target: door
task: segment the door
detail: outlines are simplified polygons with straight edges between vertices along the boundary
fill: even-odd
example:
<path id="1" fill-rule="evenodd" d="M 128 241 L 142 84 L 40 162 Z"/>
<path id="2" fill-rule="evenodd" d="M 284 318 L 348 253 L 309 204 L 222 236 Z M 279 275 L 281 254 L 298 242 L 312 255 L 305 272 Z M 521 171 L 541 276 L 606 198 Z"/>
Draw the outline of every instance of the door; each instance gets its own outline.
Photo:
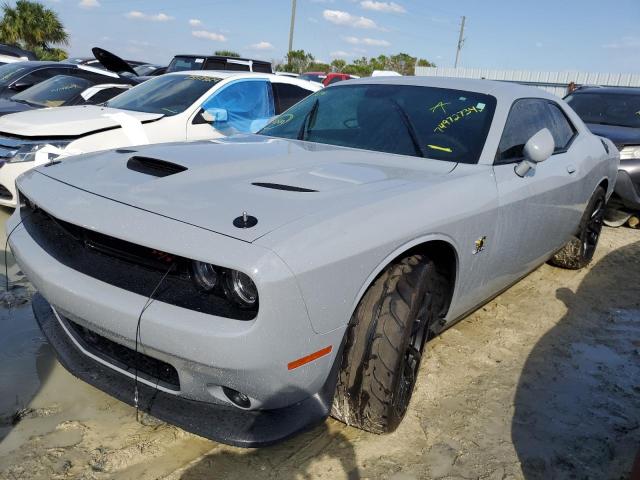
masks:
<path id="1" fill-rule="evenodd" d="M 275 114 L 274 102 L 270 82 L 265 79 L 242 79 L 230 83 L 217 90 L 202 104 L 201 108 L 189 123 L 187 133 L 187 140 L 196 140 L 214 138 L 221 135 L 230 135 L 238 133 L 255 133 L 265 125 Z M 212 123 L 206 120 L 203 115 L 204 111 L 215 112 L 216 121 Z"/>
<path id="2" fill-rule="evenodd" d="M 513 105 L 507 119 L 494 164 L 494 172 L 499 198 L 497 243 L 501 246 L 495 252 L 496 283 L 495 288 L 499 289 L 515 281 L 547 259 L 565 243 L 576 230 L 580 219 L 579 211 L 575 208 L 579 194 L 579 164 L 572 155 L 571 146 L 578 132 L 557 104 L 547 99 L 518 99 Z M 523 158 L 523 148 L 528 139 L 543 128 L 548 128 L 554 137 L 555 149 L 551 157 L 535 166 L 523 177 L 516 175 L 514 168 Z"/>

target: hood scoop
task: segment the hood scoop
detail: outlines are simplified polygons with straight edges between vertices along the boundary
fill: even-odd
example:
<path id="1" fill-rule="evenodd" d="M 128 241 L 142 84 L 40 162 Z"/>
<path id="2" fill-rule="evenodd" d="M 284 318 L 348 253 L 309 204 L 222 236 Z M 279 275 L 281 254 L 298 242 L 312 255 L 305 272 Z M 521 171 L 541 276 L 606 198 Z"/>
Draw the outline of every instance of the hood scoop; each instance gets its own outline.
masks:
<path id="1" fill-rule="evenodd" d="M 188 170 L 187 167 L 166 161 L 148 157 L 138 156 L 132 156 L 127 163 L 127 169 L 156 177 L 165 177 Z"/>
<path id="2" fill-rule="evenodd" d="M 275 183 L 263 182 L 253 182 L 252 185 L 264 188 L 296 192 L 318 192 L 318 190 L 300 187 L 289 185 Z"/>

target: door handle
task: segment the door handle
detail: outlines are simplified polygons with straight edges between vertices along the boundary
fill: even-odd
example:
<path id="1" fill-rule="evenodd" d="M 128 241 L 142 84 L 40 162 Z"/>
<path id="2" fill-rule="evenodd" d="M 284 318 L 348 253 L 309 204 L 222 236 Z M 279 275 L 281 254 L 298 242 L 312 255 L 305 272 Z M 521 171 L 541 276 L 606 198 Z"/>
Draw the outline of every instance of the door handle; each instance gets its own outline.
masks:
<path id="1" fill-rule="evenodd" d="M 570 174 L 572 174 L 576 172 L 576 167 L 574 165 L 571 165 L 567 166 L 567 172 Z"/>

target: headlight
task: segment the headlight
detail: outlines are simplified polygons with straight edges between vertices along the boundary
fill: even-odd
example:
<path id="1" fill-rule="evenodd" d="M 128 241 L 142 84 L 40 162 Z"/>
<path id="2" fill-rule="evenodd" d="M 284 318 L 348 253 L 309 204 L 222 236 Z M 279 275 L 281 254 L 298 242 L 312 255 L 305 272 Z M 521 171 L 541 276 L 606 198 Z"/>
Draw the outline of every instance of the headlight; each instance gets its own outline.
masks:
<path id="1" fill-rule="evenodd" d="M 196 284 L 201 290 L 208 291 L 212 291 L 218 283 L 218 275 L 214 266 L 208 263 L 194 261 L 192 266 L 193 270 L 194 280 Z"/>
<path id="2" fill-rule="evenodd" d="M 70 142 L 57 142 L 53 143 L 46 143 L 28 144 L 21 146 L 15 155 L 6 162 L 9 163 L 17 163 L 22 162 L 35 161 L 36 155 L 38 151 L 46 146 L 50 145 L 54 147 L 62 149 L 67 146 Z M 48 159 L 52 160 L 58 156 L 56 153 L 48 153 Z"/>
<path id="3" fill-rule="evenodd" d="M 623 147 L 620 151 L 620 159 L 623 160 L 636 159 L 640 159 L 640 146 L 625 146 L 627 147 Z"/>
<path id="4" fill-rule="evenodd" d="M 239 271 L 231 270 L 229 275 L 226 278 L 228 293 L 232 299 L 239 305 L 245 307 L 250 307 L 256 304 L 258 296 L 257 289 L 253 281 L 245 274 Z"/>
<path id="5" fill-rule="evenodd" d="M 193 261 L 191 266 L 192 272 L 192 279 L 200 291 L 208 293 L 221 294 L 238 306 L 242 308 L 251 308 L 257 306 L 258 294 L 256 286 L 249 276 L 241 272 L 216 266 L 208 263 L 197 261 Z"/>

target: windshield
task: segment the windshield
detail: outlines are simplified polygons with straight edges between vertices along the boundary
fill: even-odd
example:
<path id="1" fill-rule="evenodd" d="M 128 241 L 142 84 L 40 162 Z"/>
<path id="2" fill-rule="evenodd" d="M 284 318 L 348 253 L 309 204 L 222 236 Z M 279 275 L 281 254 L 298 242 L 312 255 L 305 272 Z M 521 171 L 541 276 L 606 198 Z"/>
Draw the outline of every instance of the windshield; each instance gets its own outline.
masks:
<path id="1" fill-rule="evenodd" d="M 640 128 L 640 91 L 638 94 L 628 93 L 618 93 L 586 92 L 584 93 L 575 93 L 568 96 L 565 100 L 572 107 L 585 123 L 610 125 L 636 128 Z"/>
<path id="2" fill-rule="evenodd" d="M 0 66 L 0 86 L 7 86 L 23 74 L 27 73 L 27 67 L 20 63 L 11 63 Z"/>
<path id="3" fill-rule="evenodd" d="M 56 107 L 61 106 L 72 100 L 83 91 L 92 85 L 92 82 L 85 79 L 63 75 L 58 75 L 48 80 L 44 81 L 13 96 L 11 100 L 25 102 L 32 105 L 44 107 Z"/>
<path id="4" fill-rule="evenodd" d="M 466 163 L 477 163 L 492 120 L 496 102 L 493 96 L 472 92 L 429 87 L 380 84 L 360 84 L 331 87 L 316 92 L 282 114 L 261 130 L 260 134 L 276 137 L 295 139 L 368 150 Z"/>
<path id="5" fill-rule="evenodd" d="M 204 58 L 202 57 L 185 57 L 175 56 L 172 60 L 167 68 L 167 73 L 172 72 L 184 71 L 191 70 L 200 70 L 203 68 Z"/>
<path id="6" fill-rule="evenodd" d="M 311 81 L 318 83 L 322 83 L 322 82 L 326 77 L 326 75 L 319 73 L 304 73 L 299 76 L 300 79 Z"/>
<path id="7" fill-rule="evenodd" d="M 170 116 L 183 112 L 217 83 L 222 79 L 215 77 L 188 75 L 168 75 L 153 78 L 121 94 L 106 103 L 108 107 L 151 113 L 160 113 Z"/>

